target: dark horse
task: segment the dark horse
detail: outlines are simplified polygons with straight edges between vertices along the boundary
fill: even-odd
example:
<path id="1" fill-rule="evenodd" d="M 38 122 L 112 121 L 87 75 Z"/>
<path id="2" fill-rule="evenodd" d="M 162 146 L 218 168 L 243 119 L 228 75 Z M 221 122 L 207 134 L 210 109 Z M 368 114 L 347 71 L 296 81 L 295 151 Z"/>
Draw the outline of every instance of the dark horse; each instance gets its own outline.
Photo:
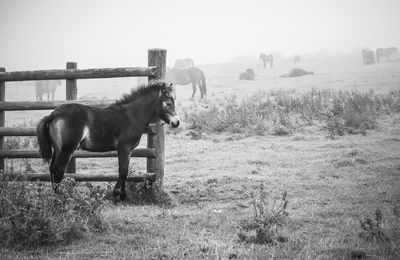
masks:
<path id="1" fill-rule="evenodd" d="M 204 72 L 196 67 L 189 67 L 191 68 L 181 69 L 177 69 L 175 68 L 167 70 L 166 77 L 166 81 L 171 82 L 178 85 L 186 85 L 191 83 L 193 92 L 191 98 L 192 100 L 196 92 L 196 85 L 198 85 L 201 94 L 201 98 L 204 98 L 207 94 L 206 80 L 205 77 Z"/>
<path id="2" fill-rule="evenodd" d="M 113 104 L 105 107 L 88 106 L 80 104 L 64 104 L 59 106 L 49 115 L 44 117 L 38 124 L 36 129 L 41 157 L 47 162 L 51 161 L 50 165 L 51 181 L 56 184 L 61 182 L 67 165 L 72 155 L 78 148 L 95 152 L 118 151 L 119 177 L 114 189 L 114 197 L 120 196 L 122 200 L 126 198 L 125 185 L 132 150 L 138 145 L 142 135 L 150 122 L 160 119 L 174 127 L 178 127 L 180 122 L 179 117 L 175 111 L 175 101 L 173 97 L 173 86 L 163 82 L 154 82 L 146 86 L 142 86 L 125 95 Z"/>
<path id="3" fill-rule="evenodd" d="M 270 68 L 274 67 L 273 66 L 274 58 L 272 54 L 267 55 L 263 53 L 260 53 L 259 55 L 259 59 L 263 61 L 264 68 L 266 68 L 266 63 L 269 62 L 270 62 Z"/>
<path id="4" fill-rule="evenodd" d="M 398 47 L 391 47 L 387 48 L 378 48 L 376 51 L 376 56 L 377 62 L 380 62 L 380 59 L 383 57 L 387 58 L 385 59 L 390 59 L 392 55 L 396 55 L 398 51 L 397 48 Z"/>

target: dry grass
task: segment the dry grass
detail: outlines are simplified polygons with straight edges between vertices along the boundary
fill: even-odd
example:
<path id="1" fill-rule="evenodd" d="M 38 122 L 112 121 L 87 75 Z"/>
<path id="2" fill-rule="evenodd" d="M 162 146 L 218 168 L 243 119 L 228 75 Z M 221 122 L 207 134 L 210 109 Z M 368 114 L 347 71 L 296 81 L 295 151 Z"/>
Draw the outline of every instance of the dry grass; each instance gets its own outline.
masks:
<path id="1" fill-rule="evenodd" d="M 323 130 L 317 131 L 313 127 L 301 135 L 280 137 L 256 136 L 233 138 L 231 134 L 211 135 L 204 139 L 194 140 L 184 131 L 174 135 L 168 135 L 166 141 L 169 148 L 166 155 L 166 190 L 173 194 L 179 203 L 176 207 L 116 205 L 106 208 L 102 215 L 111 222 L 111 229 L 107 233 L 76 241 L 71 244 L 20 252 L 5 250 L 0 254 L 1 258 L 15 258 L 30 257 L 44 259 L 62 258 L 75 259 L 104 257 L 110 259 L 162 259 L 215 258 L 262 259 L 269 257 L 276 259 L 317 259 L 346 258 L 366 255 L 371 258 L 395 258 L 399 256 L 400 219 L 396 212 L 400 205 L 399 183 L 398 174 L 400 168 L 399 145 L 400 124 L 398 116 L 380 121 L 378 129 L 370 131 L 367 136 L 351 135 L 332 140 L 328 138 Z M 288 240 L 274 244 L 252 244 L 241 242 L 238 236 L 242 222 L 253 218 L 252 198 L 259 190 L 261 184 L 270 195 L 270 202 L 279 200 L 283 190 L 288 192 L 288 217 L 279 229 L 280 235 Z M 377 208 L 382 212 L 382 230 L 390 239 L 386 241 L 366 240 L 359 222 L 368 218 L 373 218 Z"/>

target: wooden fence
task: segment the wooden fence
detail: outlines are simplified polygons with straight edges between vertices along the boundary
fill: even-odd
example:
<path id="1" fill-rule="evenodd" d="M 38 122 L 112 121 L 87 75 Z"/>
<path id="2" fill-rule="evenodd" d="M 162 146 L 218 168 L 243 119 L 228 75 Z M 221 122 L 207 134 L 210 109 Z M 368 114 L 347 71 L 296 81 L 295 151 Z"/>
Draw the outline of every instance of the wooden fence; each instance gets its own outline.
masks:
<path id="1" fill-rule="evenodd" d="M 94 105 L 105 105 L 104 101 L 102 103 L 90 101 L 76 101 L 77 97 L 77 79 L 111 78 L 120 77 L 148 77 L 149 81 L 161 79 L 165 78 L 166 68 L 166 50 L 162 49 L 150 49 L 148 52 L 148 67 L 111 68 L 91 69 L 77 69 L 77 63 L 73 62 L 67 62 L 65 70 L 47 70 L 6 72 L 5 68 L 0 68 L 0 171 L 5 169 L 4 159 L 9 158 L 41 158 L 37 150 L 27 151 L 4 150 L 4 136 L 36 136 L 34 128 L 5 127 L 5 111 L 30 110 L 46 110 L 53 109 L 59 105 L 73 102 Z M 52 80 L 55 79 L 66 79 L 66 101 L 46 102 L 5 102 L 5 82 L 14 81 Z M 136 182 L 141 181 L 147 178 L 157 181 L 162 185 L 164 170 L 164 126 L 159 122 L 155 122 L 147 127 L 147 148 L 135 149 L 132 153 L 132 157 L 147 157 L 147 173 L 139 176 L 128 176 L 127 181 L 132 181 Z M 72 176 L 78 181 L 115 181 L 118 177 L 118 173 L 110 174 L 81 174 L 76 172 L 75 158 L 102 157 L 117 157 L 117 152 L 106 152 L 102 153 L 83 151 L 76 151 L 67 167 L 66 176 Z M 31 174 L 27 175 L 29 180 L 50 180 L 50 173 L 44 174 Z"/>

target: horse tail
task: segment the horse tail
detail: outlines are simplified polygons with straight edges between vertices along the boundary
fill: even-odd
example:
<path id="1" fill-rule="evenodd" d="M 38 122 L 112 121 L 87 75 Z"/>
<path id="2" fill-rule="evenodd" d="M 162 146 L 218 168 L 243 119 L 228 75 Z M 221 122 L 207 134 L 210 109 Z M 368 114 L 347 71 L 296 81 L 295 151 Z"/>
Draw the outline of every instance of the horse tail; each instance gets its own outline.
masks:
<path id="1" fill-rule="evenodd" d="M 52 150 L 52 146 L 50 141 L 49 128 L 49 123 L 50 123 L 54 120 L 54 116 L 55 115 L 51 114 L 49 116 L 45 116 L 44 118 L 40 120 L 36 128 L 36 133 L 38 141 L 39 147 L 39 152 L 44 161 L 48 163 L 50 160 L 52 156 L 53 151 Z"/>
<path id="2" fill-rule="evenodd" d="M 202 86 L 204 94 L 204 95 L 208 95 L 207 94 L 206 79 L 203 71 L 200 71 L 201 73 Z"/>

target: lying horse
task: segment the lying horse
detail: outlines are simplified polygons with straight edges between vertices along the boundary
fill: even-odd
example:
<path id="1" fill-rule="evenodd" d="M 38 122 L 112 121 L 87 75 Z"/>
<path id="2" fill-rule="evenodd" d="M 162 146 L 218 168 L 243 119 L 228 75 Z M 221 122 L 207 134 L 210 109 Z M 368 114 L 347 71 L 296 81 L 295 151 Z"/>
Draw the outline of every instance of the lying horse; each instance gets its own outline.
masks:
<path id="1" fill-rule="evenodd" d="M 54 97 L 57 86 L 61 86 L 61 81 L 59 80 L 46 80 L 42 81 L 35 81 L 35 87 L 36 97 L 36 101 L 42 101 L 43 99 L 42 97 L 46 92 L 47 96 L 47 101 L 49 101 L 50 95 L 51 93 L 51 99 L 53 102 L 54 98 Z"/>
<path id="2" fill-rule="evenodd" d="M 254 70 L 249 68 L 245 70 L 247 71 L 245 72 L 240 73 L 239 78 L 239 80 L 254 80 Z"/>
<path id="3" fill-rule="evenodd" d="M 192 100 L 196 92 L 196 84 L 197 86 L 198 84 L 201 95 L 202 100 L 207 94 L 206 81 L 204 73 L 199 69 L 196 67 L 190 67 L 192 68 L 181 69 L 177 69 L 175 68 L 167 70 L 166 76 L 166 80 L 167 82 L 171 82 L 177 85 L 186 85 L 191 83 L 193 92 L 191 98 Z"/>
<path id="4" fill-rule="evenodd" d="M 312 71 L 310 72 L 304 70 L 300 68 L 296 68 L 292 69 L 288 74 L 285 74 L 279 77 L 298 77 L 306 75 L 314 75 L 314 73 Z"/>
<path id="5" fill-rule="evenodd" d="M 98 107 L 72 103 L 60 105 L 49 115 L 44 117 L 37 125 L 36 132 L 40 149 L 39 150 L 41 157 L 47 162 L 51 161 L 50 165 L 51 181 L 56 184 L 61 182 L 67 165 L 72 155 L 78 148 L 95 152 L 102 152 L 118 150 L 119 176 L 113 192 L 115 198 L 119 195 L 122 200 L 126 199 L 125 184 L 132 150 L 138 145 L 142 135 L 149 123 L 160 119 L 174 127 L 178 127 L 180 122 L 179 117 L 175 111 L 175 103 L 172 85 L 162 82 L 156 82 L 139 88 L 124 96 L 113 104 L 106 107 Z"/>
<path id="6" fill-rule="evenodd" d="M 269 62 L 270 62 L 270 68 L 274 67 L 273 66 L 274 58 L 272 54 L 267 55 L 263 53 L 260 53 L 259 55 L 259 59 L 263 61 L 264 68 L 266 68 L 266 63 Z"/>

